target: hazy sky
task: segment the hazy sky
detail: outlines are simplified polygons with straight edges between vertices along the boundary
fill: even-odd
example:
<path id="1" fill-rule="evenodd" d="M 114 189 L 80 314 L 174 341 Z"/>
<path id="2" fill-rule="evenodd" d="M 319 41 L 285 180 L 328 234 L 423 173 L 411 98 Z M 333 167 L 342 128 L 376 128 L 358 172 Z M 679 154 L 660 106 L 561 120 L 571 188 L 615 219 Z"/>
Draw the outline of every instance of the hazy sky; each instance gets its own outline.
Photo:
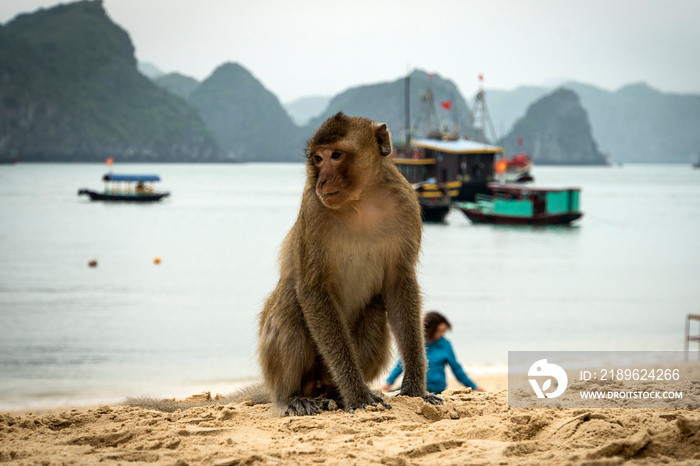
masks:
<path id="1" fill-rule="evenodd" d="M 202 80 L 224 61 L 239 62 L 284 102 L 311 95 L 334 95 L 352 86 L 395 80 L 414 67 L 437 73 L 455 82 L 466 97 L 470 98 L 479 87 L 478 75 L 483 72 L 485 88 L 511 89 L 524 84 L 542 84 L 563 78 L 573 79 L 613 90 L 629 83 L 644 81 L 662 91 L 700 93 L 700 0 L 355 0 L 336 2 L 329 0 L 188 0 L 103 0 L 110 18 L 129 32 L 139 61 L 152 63 L 165 72 L 176 71 Z M 17 14 L 56 4 L 55 0 L 0 0 L 0 21 L 4 23 Z"/>

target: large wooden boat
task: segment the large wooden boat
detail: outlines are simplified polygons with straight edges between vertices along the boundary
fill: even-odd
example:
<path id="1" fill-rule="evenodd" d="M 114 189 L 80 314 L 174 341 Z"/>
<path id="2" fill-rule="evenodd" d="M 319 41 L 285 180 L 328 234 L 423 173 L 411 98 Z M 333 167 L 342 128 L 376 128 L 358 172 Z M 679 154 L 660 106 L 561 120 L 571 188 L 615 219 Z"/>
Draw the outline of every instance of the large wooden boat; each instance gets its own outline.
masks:
<path id="1" fill-rule="evenodd" d="M 474 201 L 476 195 L 489 193 L 487 183 L 495 180 L 494 162 L 497 154 L 505 153 L 503 148 L 470 139 L 460 138 L 456 112 L 454 116 L 454 131 L 450 132 L 439 123 L 435 109 L 434 95 L 429 85 L 421 96 L 421 106 L 413 129 L 409 131 L 411 119 L 409 105 L 410 78 L 407 76 L 405 90 L 406 144 L 400 145 L 393 159 L 398 169 L 414 187 L 420 202 L 424 221 L 443 221 L 450 209 L 450 202 Z M 480 92 L 478 101 L 484 109 L 483 92 Z M 452 104 L 451 100 L 440 103 L 444 106 L 449 109 Z M 420 124 L 424 120 L 430 125 L 421 131 Z M 415 137 L 418 133 L 426 137 Z M 473 114 L 471 120 L 476 119 Z M 482 138 L 486 137 L 483 131 Z"/>
<path id="2" fill-rule="evenodd" d="M 580 210 L 580 188 L 546 188 L 517 185 L 505 185 L 490 183 L 487 187 L 492 191 L 491 195 L 478 194 L 474 202 L 459 202 L 455 204 L 473 223 L 488 223 L 514 225 L 535 225 L 568 224 L 582 217 L 583 213 Z"/>
<path id="3" fill-rule="evenodd" d="M 135 175 L 107 173 L 102 177 L 105 184 L 105 189 L 101 192 L 88 189 L 80 189 L 77 195 L 87 195 L 93 201 L 147 202 L 153 202 L 158 201 L 170 195 L 170 192 L 156 191 L 153 186 L 153 183 L 161 181 L 159 175 Z"/>

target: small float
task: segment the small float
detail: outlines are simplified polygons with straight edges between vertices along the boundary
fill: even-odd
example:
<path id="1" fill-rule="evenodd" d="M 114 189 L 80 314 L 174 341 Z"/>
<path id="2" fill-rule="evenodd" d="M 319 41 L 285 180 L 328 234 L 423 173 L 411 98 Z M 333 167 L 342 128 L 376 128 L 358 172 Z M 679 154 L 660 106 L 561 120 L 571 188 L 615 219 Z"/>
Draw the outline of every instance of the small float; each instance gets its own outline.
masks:
<path id="1" fill-rule="evenodd" d="M 477 194 L 474 202 L 458 202 L 454 203 L 472 222 L 513 225 L 566 225 L 582 217 L 583 213 L 580 210 L 580 188 L 547 188 L 517 185 L 489 183 L 488 188 L 492 191 L 492 195 Z"/>
<path id="2" fill-rule="evenodd" d="M 154 183 L 160 181 L 159 175 L 135 175 L 107 173 L 102 178 L 105 183 L 105 190 L 100 192 L 87 189 L 80 189 L 77 195 L 87 195 L 93 201 L 111 201 L 134 202 L 152 202 L 159 201 L 171 194 L 168 192 L 154 190 Z"/>

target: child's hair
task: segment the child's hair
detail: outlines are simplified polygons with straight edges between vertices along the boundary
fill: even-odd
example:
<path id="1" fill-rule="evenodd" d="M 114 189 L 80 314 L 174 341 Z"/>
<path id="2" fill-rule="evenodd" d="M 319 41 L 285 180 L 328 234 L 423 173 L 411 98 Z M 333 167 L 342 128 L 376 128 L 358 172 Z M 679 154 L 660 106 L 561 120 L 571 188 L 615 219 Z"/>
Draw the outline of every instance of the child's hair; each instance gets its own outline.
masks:
<path id="1" fill-rule="evenodd" d="M 426 313 L 424 317 L 424 333 L 426 342 L 431 342 L 436 332 L 439 325 L 444 323 L 447 327 L 447 329 L 451 329 L 451 325 L 447 318 L 443 315 L 435 311 L 431 311 Z"/>

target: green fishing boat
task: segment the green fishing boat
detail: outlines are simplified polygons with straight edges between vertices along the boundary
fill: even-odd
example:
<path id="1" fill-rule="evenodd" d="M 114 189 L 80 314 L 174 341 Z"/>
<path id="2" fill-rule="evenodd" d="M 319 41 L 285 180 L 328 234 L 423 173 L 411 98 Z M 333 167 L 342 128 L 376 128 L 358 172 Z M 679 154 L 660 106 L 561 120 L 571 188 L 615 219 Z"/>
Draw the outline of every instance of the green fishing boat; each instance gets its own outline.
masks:
<path id="1" fill-rule="evenodd" d="M 514 225 L 533 225 L 568 224 L 584 216 L 580 209 L 580 188 L 548 188 L 490 183 L 488 187 L 493 195 L 476 194 L 475 202 L 457 202 L 453 203 L 473 222 Z"/>

